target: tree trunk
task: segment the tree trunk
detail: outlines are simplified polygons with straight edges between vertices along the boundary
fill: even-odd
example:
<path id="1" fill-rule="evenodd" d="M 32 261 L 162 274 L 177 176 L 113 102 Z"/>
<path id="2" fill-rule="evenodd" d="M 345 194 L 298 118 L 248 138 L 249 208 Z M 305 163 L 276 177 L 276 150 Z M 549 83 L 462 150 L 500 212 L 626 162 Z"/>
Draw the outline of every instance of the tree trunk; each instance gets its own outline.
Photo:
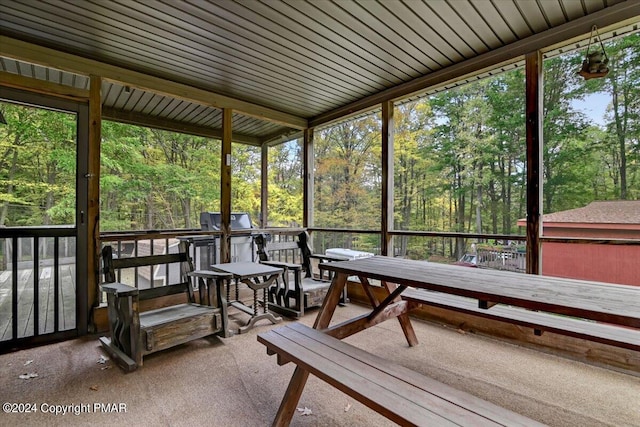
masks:
<path id="1" fill-rule="evenodd" d="M 620 101 L 618 84 L 615 77 L 611 78 L 612 88 L 612 101 L 613 107 L 619 158 L 620 196 L 621 200 L 627 200 L 627 171 L 626 144 L 626 106 L 627 100 L 623 99 L 624 105 L 622 106 L 624 111 L 621 115 L 620 110 Z"/>

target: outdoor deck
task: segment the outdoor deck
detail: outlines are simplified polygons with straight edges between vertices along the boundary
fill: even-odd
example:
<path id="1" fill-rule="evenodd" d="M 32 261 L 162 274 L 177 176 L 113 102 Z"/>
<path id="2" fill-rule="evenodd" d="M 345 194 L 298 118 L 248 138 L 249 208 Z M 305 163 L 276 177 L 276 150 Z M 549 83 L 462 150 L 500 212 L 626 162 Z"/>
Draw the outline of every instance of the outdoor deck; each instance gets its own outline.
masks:
<path id="1" fill-rule="evenodd" d="M 32 268 L 22 268 L 18 270 L 18 338 L 34 336 L 34 325 L 36 313 L 35 304 L 38 304 L 38 335 L 51 333 L 55 332 L 55 308 L 56 304 L 55 291 L 55 278 L 53 266 L 42 266 L 37 272 Z M 75 264 L 61 264 L 59 268 L 59 290 L 58 331 L 69 330 L 76 328 L 76 278 Z M 10 270 L 0 272 L 0 341 L 10 340 L 12 336 L 12 274 Z M 39 291 L 36 302 L 34 288 L 35 274 L 38 274 Z"/>

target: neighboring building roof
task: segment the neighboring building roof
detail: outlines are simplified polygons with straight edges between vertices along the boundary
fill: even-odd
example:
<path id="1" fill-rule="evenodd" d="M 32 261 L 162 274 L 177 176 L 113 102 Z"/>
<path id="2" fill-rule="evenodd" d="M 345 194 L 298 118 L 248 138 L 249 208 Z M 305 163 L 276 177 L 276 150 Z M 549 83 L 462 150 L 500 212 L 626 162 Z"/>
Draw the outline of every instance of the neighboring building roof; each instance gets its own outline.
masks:
<path id="1" fill-rule="evenodd" d="M 543 215 L 543 222 L 564 223 L 589 223 L 612 224 L 640 224 L 640 200 L 632 201 L 599 201 L 593 202 L 584 207 Z"/>

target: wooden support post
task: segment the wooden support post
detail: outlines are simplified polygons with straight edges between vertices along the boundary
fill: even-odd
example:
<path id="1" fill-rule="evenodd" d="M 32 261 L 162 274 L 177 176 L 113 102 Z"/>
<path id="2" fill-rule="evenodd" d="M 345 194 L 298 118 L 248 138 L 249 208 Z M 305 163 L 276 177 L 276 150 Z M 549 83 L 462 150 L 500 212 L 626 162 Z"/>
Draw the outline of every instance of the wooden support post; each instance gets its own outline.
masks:
<path id="1" fill-rule="evenodd" d="M 303 151 L 303 227 L 311 227 L 314 223 L 313 215 L 314 185 L 314 145 L 313 141 L 314 135 L 314 128 L 309 128 L 304 130 Z"/>
<path id="2" fill-rule="evenodd" d="M 393 221 L 394 213 L 394 152 L 394 123 L 393 119 L 394 111 L 394 105 L 393 101 L 386 101 L 382 103 L 382 196 L 381 229 L 381 255 L 394 256 L 393 237 L 388 233 L 394 229 Z"/>
<path id="3" fill-rule="evenodd" d="M 531 274 L 541 274 L 542 269 L 541 246 L 542 223 L 541 219 L 542 207 L 542 157 L 543 135 L 542 127 L 543 119 L 543 78 L 542 67 L 543 61 L 541 52 L 537 51 L 526 55 L 526 146 L 527 162 L 526 166 L 527 176 L 527 190 L 526 273 Z"/>
<path id="4" fill-rule="evenodd" d="M 221 221 L 220 258 L 219 262 L 223 263 L 227 263 L 231 261 L 231 249 L 230 245 L 231 231 L 230 227 L 231 217 L 231 165 L 232 159 L 231 155 L 232 143 L 232 109 L 228 108 L 223 108 L 223 135 L 221 147 L 221 198 L 220 203 Z"/>
<path id="5" fill-rule="evenodd" d="M 266 228 L 268 224 L 268 156 L 268 148 L 269 148 L 267 144 L 263 144 L 261 147 L 261 203 L 260 228 Z"/>
<path id="6" fill-rule="evenodd" d="M 88 182 L 87 193 L 87 211 L 85 216 L 87 235 L 87 306 L 89 310 L 98 305 L 99 265 L 101 249 L 99 220 L 100 208 L 100 162 L 101 140 L 101 116 L 102 112 L 101 93 L 102 78 L 98 76 L 90 75 L 89 103 L 88 156 L 88 161 L 86 178 Z M 78 323 L 81 334 L 89 322 L 79 318 Z M 89 318 L 84 316 L 85 320 Z"/>

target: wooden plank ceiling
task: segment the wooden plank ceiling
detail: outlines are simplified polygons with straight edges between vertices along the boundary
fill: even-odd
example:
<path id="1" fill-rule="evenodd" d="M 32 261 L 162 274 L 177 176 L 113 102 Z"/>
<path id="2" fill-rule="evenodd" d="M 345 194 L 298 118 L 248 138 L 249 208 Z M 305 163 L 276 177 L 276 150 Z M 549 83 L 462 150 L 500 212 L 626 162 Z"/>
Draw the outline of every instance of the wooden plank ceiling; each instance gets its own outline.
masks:
<path id="1" fill-rule="evenodd" d="M 122 0 L 0 0 L 0 34 L 12 40 L 18 40 L 190 86 L 294 116 L 314 124 L 375 104 L 375 97 L 391 93 L 397 87 L 406 87 L 406 97 L 415 88 L 427 87 L 429 77 L 541 35 L 548 31 L 629 4 L 622 0 L 240 0 L 152 0 L 144 1 Z M 218 108 L 129 86 L 124 82 L 106 80 L 102 89 L 105 116 L 125 121 L 145 121 L 150 124 L 171 123 L 202 129 L 220 129 L 222 113 Z M 18 54 L 4 52 L 0 44 L 1 71 L 88 89 L 88 77 L 30 63 Z M 233 118 L 234 138 L 241 142 L 259 144 L 290 130 L 287 125 L 245 115 L 240 111 Z M 496 57 L 496 65 L 505 66 L 504 57 Z"/>

